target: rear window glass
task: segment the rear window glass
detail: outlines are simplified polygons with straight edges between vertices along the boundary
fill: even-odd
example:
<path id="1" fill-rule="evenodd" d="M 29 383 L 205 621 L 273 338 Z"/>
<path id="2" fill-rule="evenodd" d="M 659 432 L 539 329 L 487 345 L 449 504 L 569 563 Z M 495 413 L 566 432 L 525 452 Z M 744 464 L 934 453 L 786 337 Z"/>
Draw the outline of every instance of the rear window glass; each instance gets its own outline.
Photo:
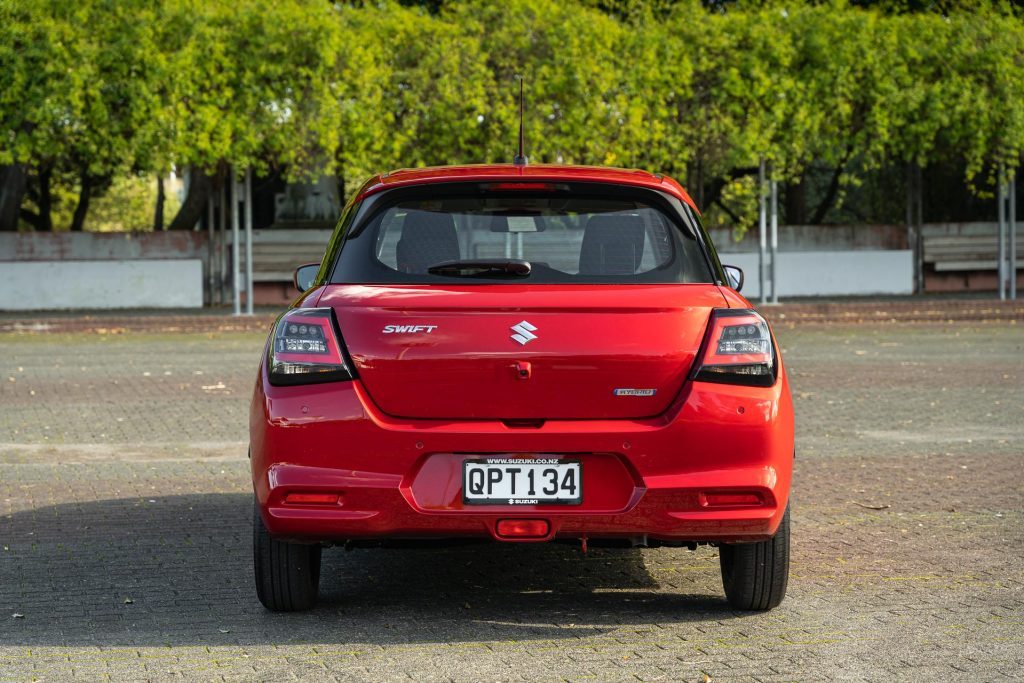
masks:
<path id="1" fill-rule="evenodd" d="M 531 263 L 529 276 L 508 276 L 509 282 L 551 283 L 712 282 L 711 273 L 698 241 L 660 209 L 641 202 L 595 197 L 574 197 L 556 193 L 535 195 L 517 192 L 400 201 L 379 211 L 343 251 L 353 250 L 371 260 L 370 268 L 359 268 L 363 281 L 406 282 L 475 281 L 481 277 L 430 273 L 430 268 L 446 262 L 517 259 Z M 487 273 L 487 281 L 505 281 L 501 273 Z"/>

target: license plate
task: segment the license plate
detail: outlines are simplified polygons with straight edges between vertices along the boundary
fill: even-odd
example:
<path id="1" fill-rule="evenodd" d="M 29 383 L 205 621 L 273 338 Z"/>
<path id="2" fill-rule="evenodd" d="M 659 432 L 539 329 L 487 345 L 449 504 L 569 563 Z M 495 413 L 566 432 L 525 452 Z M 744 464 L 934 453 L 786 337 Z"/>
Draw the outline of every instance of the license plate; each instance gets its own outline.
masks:
<path id="1" fill-rule="evenodd" d="M 576 460 L 554 459 L 487 458 L 463 461 L 463 503 L 468 504 L 492 504 L 515 505 L 550 504 L 579 505 L 582 501 L 581 463 Z"/>

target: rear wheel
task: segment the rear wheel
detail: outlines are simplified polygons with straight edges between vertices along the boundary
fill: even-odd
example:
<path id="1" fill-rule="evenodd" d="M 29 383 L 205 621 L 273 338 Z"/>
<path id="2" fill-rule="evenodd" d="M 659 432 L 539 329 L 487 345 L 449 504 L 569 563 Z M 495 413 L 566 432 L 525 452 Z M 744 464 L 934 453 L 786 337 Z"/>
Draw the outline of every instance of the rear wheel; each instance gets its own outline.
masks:
<path id="1" fill-rule="evenodd" d="M 727 599 L 733 607 L 746 610 L 766 610 L 779 606 L 785 595 L 788 581 L 790 536 L 789 512 L 788 507 L 774 537 L 762 542 L 739 544 L 724 544 L 720 546 L 720 560 L 723 583 Z"/>
<path id="2" fill-rule="evenodd" d="M 255 579 L 258 599 L 268 610 L 284 612 L 308 609 L 317 602 L 322 548 L 318 545 L 308 545 L 275 540 L 269 534 L 263 523 L 258 509 L 254 505 L 253 541 Z"/>

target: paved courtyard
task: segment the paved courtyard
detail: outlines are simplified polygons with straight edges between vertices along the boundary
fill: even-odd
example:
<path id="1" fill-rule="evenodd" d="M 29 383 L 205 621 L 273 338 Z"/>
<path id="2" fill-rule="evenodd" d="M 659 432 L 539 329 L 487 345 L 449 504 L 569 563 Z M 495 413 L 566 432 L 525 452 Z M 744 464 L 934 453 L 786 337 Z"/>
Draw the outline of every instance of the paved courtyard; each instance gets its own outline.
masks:
<path id="1" fill-rule="evenodd" d="M 493 680 L 998 680 L 1024 677 L 1024 326 L 1007 322 L 778 327 L 798 410 L 798 452 L 793 511 L 794 553 L 789 595 L 780 608 L 764 615 L 731 611 L 722 598 L 716 549 L 593 550 L 586 556 L 568 546 L 487 546 L 453 550 L 326 550 L 320 607 L 306 614 L 268 614 L 255 599 L 250 555 L 251 506 L 245 449 L 247 406 L 263 335 L 250 332 L 0 334 L 0 680 L 243 680 L 332 679 Z"/>

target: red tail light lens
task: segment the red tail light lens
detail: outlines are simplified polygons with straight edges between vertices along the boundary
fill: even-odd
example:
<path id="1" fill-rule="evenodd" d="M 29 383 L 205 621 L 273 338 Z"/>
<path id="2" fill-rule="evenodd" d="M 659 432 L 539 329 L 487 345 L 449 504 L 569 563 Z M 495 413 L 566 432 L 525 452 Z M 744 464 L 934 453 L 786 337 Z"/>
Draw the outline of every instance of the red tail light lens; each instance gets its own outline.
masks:
<path id="1" fill-rule="evenodd" d="M 332 310 L 328 308 L 303 308 L 289 311 L 278 320 L 270 346 L 268 362 L 270 383 L 276 385 L 289 385 L 348 380 L 353 378 L 350 366 L 345 361 Z"/>
<path id="2" fill-rule="evenodd" d="M 764 318 L 754 311 L 747 309 L 715 309 L 712 314 L 708 334 L 700 361 L 696 366 L 692 378 L 699 381 L 758 386 L 772 386 L 777 378 L 777 366 L 774 346 L 769 328 Z"/>

